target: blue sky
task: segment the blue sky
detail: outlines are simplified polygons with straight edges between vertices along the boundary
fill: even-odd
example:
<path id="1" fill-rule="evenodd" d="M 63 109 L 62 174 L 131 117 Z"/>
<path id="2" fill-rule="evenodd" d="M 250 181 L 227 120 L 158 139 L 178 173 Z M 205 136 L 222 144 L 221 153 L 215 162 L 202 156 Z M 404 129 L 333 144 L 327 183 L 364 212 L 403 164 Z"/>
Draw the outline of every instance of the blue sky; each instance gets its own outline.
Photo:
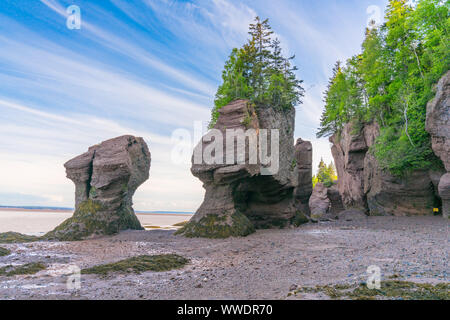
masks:
<path id="1" fill-rule="evenodd" d="M 247 39 L 248 25 L 256 15 L 269 19 L 272 27 L 281 41 L 286 55 L 296 54 L 295 64 L 299 67 L 298 76 L 305 81 L 306 94 L 303 105 L 297 107 L 295 137 L 313 141 L 315 167 L 322 156 L 328 162 L 332 160 L 328 140 L 314 138 L 323 107 L 322 96 L 335 60 L 344 60 L 359 51 L 367 21 L 371 15 L 367 10 L 370 6 L 378 6 L 382 16 L 387 0 L 308 0 L 296 1 L 251 0 L 245 1 L 223 0 L 145 0 L 137 1 L 113 0 L 107 1 L 1 0 L 0 9 L 0 205 L 17 205 L 73 206 L 74 185 L 65 176 L 63 163 L 86 150 L 89 146 L 119 135 L 132 134 L 144 137 L 152 154 L 151 178 L 137 190 L 134 200 L 136 210 L 164 210 L 195 211 L 201 202 L 204 192 L 200 182 L 191 175 L 189 162 L 173 163 L 170 156 L 175 142 L 171 138 L 173 131 L 180 128 L 192 131 L 195 121 L 208 122 L 216 88 L 219 84 L 223 65 L 232 48 L 241 46 Z M 71 5 L 78 5 L 81 11 L 81 30 L 71 30 L 66 27 L 67 14 L 65 9 Z"/>

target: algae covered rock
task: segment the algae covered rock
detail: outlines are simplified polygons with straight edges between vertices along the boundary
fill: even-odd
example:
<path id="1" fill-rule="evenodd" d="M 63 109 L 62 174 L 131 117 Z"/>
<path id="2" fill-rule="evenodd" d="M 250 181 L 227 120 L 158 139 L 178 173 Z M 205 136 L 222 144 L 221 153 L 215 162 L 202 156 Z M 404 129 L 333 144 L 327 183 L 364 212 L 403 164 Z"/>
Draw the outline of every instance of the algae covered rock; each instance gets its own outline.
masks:
<path id="1" fill-rule="evenodd" d="M 297 185 L 298 174 L 295 160 L 294 133 L 295 109 L 279 110 L 261 105 L 256 106 L 245 100 L 237 100 L 219 110 L 219 116 L 214 128 L 205 135 L 195 149 L 192 159 L 191 173 L 201 180 L 206 191 L 203 203 L 189 223 L 177 232 L 189 237 L 224 238 L 231 236 L 245 236 L 259 229 L 285 227 L 293 223 L 297 212 L 295 205 L 294 190 Z"/>
<path id="2" fill-rule="evenodd" d="M 90 147 L 87 152 L 69 161 L 65 165 L 67 177 L 75 183 L 75 211 L 73 216 L 64 222 L 55 229 L 44 236 L 45 239 L 66 241 L 79 240 L 95 236 L 115 234 L 122 230 L 130 229 L 139 230 L 143 229 L 132 208 L 132 198 L 137 188 L 149 178 L 151 158 L 147 145 L 143 139 L 127 135 L 102 142 L 101 144 Z"/>

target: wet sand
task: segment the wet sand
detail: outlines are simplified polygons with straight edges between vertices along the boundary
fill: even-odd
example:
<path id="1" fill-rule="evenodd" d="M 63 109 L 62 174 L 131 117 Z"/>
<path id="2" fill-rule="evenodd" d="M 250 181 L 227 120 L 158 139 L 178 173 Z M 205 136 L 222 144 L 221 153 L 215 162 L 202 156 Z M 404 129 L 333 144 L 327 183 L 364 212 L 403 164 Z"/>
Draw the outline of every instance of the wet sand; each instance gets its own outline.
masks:
<path id="1" fill-rule="evenodd" d="M 115 236 L 72 243 L 51 243 L 47 242 L 1 245 L 13 251 L 12 255 L 0 258 L 0 265 L 21 264 L 40 261 L 48 265 L 48 269 L 30 276 L 0 277 L 0 299 L 318 299 L 329 299 L 324 293 L 287 296 L 293 286 L 308 286 L 338 284 L 352 284 L 367 281 L 367 267 L 373 265 L 380 266 L 383 280 L 394 274 L 401 279 L 418 282 L 435 283 L 449 282 L 449 266 L 448 262 L 450 222 L 439 217 L 368 217 L 354 220 L 308 224 L 295 229 L 259 231 L 246 238 L 232 238 L 223 240 L 189 239 L 173 235 L 174 231 L 163 230 L 147 231 L 127 231 Z M 95 275 L 82 275 L 80 290 L 70 290 L 65 286 L 71 265 L 82 269 L 139 255 L 176 253 L 192 260 L 184 269 L 165 272 L 147 272 L 140 274 L 111 274 L 106 277 Z"/>

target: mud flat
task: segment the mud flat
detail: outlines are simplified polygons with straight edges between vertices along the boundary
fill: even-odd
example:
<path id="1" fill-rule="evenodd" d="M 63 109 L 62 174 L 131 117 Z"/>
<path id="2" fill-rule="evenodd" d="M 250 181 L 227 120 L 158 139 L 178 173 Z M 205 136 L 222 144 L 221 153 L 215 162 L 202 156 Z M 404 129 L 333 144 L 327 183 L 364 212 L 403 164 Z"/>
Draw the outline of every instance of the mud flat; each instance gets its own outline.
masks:
<path id="1" fill-rule="evenodd" d="M 11 251 L 9 255 L 0 257 L 0 267 L 42 262 L 48 268 L 31 275 L 0 276 L 0 299 L 319 299 L 346 298 L 327 295 L 329 287 L 345 288 L 367 282 L 366 269 L 372 265 L 380 266 L 383 280 L 392 279 L 430 285 L 437 285 L 448 293 L 449 275 L 448 259 L 450 222 L 439 217 L 370 217 L 343 221 L 308 224 L 296 229 L 259 231 L 245 238 L 231 238 L 223 240 L 189 239 L 174 235 L 172 230 L 127 231 L 115 236 L 77 242 L 40 242 L 24 244 L 5 244 L 1 246 Z M 162 272 L 124 273 L 110 273 L 106 275 L 81 274 L 81 289 L 67 290 L 66 281 L 73 265 L 84 269 L 142 255 L 175 254 L 189 259 L 189 263 L 180 269 Z M 392 299 L 396 297 L 374 297 Z"/>

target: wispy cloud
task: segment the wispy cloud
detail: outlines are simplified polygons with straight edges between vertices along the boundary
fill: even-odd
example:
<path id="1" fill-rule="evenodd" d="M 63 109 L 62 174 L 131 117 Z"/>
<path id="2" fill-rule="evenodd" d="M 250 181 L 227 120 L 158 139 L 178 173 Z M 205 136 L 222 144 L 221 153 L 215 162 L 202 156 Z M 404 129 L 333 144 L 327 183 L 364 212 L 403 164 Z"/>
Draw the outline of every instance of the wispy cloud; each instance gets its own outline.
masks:
<path id="1" fill-rule="evenodd" d="M 154 68 L 162 72 L 189 87 L 206 94 L 212 94 L 214 91 L 214 87 L 204 82 L 199 81 L 191 74 L 187 74 L 169 65 L 164 63 L 160 60 L 141 47 L 122 38 L 118 37 L 104 29 L 100 28 L 89 22 L 83 19 L 82 28 L 89 32 L 88 37 L 110 49 L 132 58 L 137 62 L 149 67 Z M 58 2 L 51 0 L 41 0 L 47 7 L 64 17 L 68 17 L 68 15 L 63 7 Z M 109 15 L 109 20 L 118 27 L 124 29 L 128 29 L 128 27 L 119 21 L 110 16 Z M 103 16 L 108 16 L 105 12 Z"/>

